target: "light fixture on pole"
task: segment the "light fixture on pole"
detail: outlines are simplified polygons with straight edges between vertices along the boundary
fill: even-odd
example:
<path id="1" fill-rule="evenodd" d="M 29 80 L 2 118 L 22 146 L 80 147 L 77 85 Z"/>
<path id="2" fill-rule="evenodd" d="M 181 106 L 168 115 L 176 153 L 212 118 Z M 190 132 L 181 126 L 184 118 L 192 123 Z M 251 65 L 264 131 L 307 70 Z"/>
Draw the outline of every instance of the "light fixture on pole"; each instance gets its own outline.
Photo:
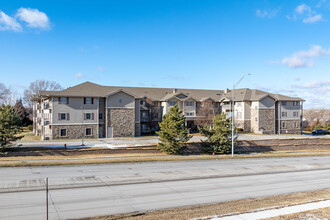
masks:
<path id="1" fill-rule="evenodd" d="M 248 76 L 252 74 L 250 73 L 247 74 L 242 76 L 238 82 L 237 83 L 233 85 L 232 96 L 232 115 L 231 113 L 232 119 L 232 150 L 231 148 L 232 158 L 234 155 L 234 108 L 235 98 L 234 91 L 235 89 L 243 79 L 246 76 Z"/>
<path id="2" fill-rule="evenodd" d="M 82 146 L 84 146 L 84 121 L 85 117 L 84 114 L 84 110 L 83 106 L 81 106 L 82 114 L 82 120 L 81 129 L 81 133 L 82 137 L 81 135 L 82 141 L 81 147 Z"/>

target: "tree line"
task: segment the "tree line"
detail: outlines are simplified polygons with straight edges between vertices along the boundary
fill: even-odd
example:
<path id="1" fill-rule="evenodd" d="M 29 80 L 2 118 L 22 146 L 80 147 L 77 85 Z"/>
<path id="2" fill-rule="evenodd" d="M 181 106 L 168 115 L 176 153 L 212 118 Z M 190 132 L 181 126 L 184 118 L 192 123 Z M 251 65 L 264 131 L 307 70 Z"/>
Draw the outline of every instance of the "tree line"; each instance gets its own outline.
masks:
<path id="1" fill-rule="evenodd" d="M 24 90 L 24 98 L 15 98 L 13 94 L 13 90 L 6 86 L 2 83 L 0 83 L 0 150 L 3 151 L 5 147 L 9 146 L 11 142 L 21 139 L 24 136 L 19 136 L 23 129 L 22 128 L 29 125 L 32 129 L 33 117 L 32 102 L 33 98 L 38 98 L 38 92 L 42 90 L 59 90 L 63 89 L 61 85 L 55 82 L 51 81 L 39 80 L 30 83 L 29 87 Z"/>

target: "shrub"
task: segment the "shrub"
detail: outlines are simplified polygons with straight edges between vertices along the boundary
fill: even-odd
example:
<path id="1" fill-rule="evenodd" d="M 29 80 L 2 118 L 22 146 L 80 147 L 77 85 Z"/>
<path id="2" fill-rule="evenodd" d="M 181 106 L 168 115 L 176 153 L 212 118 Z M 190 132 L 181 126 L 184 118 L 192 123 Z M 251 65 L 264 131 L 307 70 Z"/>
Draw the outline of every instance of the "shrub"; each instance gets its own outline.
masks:
<path id="1" fill-rule="evenodd" d="M 180 153 L 183 148 L 185 143 L 192 137 L 188 135 L 189 129 L 186 128 L 185 123 L 185 117 L 182 113 L 182 111 L 178 109 L 177 104 L 170 109 L 168 114 L 166 114 L 162 122 L 159 123 L 160 131 L 156 132 L 159 136 L 159 142 L 157 148 L 162 151 L 166 152 L 170 154 L 176 154 Z"/>
<path id="2" fill-rule="evenodd" d="M 29 131 L 33 131 L 33 125 L 28 125 L 27 127 Z"/>
<path id="3" fill-rule="evenodd" d="M 201 134 L 202 134 L 207 137 L 207 141 L 202 141 L 203 148 L 205 152 L 211 153 L 213 152 L 219 154 L 227 154 L 231 152 L 232 137 L 231 136 L 231 121 L 230 119 L 226 119 L 226 115 L 224 114 L 220 114 L 222 115 L 217 115 L 213 117 L 212 122 L 213 120 L 213 126 L 206 126 L 202 128 L 200 128 Z"/>

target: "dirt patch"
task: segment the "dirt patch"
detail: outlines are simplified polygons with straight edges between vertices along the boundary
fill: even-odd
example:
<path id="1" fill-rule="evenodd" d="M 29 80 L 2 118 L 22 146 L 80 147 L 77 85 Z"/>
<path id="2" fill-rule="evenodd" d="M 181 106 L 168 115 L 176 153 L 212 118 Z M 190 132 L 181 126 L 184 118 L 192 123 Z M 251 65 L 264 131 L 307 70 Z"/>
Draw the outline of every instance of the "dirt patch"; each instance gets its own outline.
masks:
<path id="1" fill-rule="evenodd" d="M 72 156 L 87 155 L 110 154 L 116 155 L 117 154 L 137 154 L 142 153 L 140 154 L 153 153 L 161 153 L 155 146 L 143 146 L 139 147 L 125 147 L 112 149 L 102 148 L 97 148 L 75 149 L 53 148 L 35 147 L 13 148 L 6 149 L 6 154 L 2 155 L 2 157 L 6 157 L 29 156 Z"/>

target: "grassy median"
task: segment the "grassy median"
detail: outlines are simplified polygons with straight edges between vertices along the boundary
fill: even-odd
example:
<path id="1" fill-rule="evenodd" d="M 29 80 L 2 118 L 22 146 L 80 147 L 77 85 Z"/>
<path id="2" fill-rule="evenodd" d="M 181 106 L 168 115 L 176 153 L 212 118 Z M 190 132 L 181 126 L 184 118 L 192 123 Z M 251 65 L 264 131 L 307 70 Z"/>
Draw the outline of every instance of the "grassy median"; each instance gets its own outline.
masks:
<path id="1" fill-rule="evenodd" d="M 138 153 L 108 154 L 84 154 L 68 156 L 54 155 L 34 156 L 0 157 L 0 167 L 14 167 L 37 166 L 47 166 L 70 165 L 99 164 L 116 163 L 139 162 L 168 161 L 175 161 L 198 160 L 213 160 L 232 159 L 255 158 L 289 157 L 314 156 L 325 156 L 330 155 L 330 150 L 316 151 L 303 151 L 280 151 L 264 153 L 242 154 L 236 154 L 234 158 L 229 155 L 219 155 L 215 156 L 209 155 L 192 155 L 188 156 L 172 155 L 167 155 L 164 153 Z"/>

